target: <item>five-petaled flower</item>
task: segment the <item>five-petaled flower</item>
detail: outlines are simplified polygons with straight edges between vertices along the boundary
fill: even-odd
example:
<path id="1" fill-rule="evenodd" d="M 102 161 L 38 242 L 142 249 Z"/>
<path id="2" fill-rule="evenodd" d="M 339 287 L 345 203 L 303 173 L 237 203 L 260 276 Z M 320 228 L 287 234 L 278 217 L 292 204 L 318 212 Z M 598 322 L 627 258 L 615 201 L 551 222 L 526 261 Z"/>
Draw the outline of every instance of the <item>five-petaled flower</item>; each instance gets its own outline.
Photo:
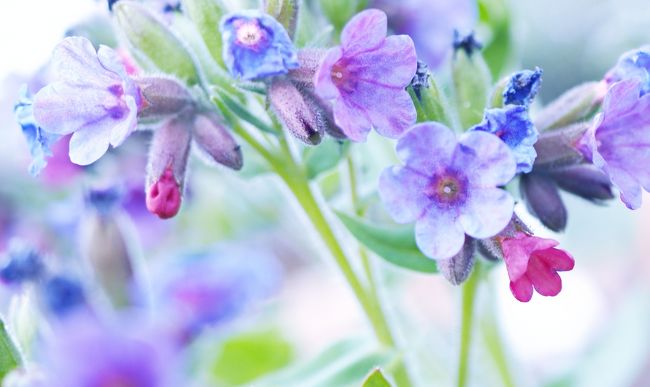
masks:
<path id="1" fill-rule="evenodd" d="M 73 133 L 69 146 L 71 162 L 81 165 L 88 165 L 99 159 L 108 149 L 110 145 L 117 147 L 136 129 L 138 107 L 141 100 L 139 89 L 127 74 L 125 67 L 114 50 L 105 46 L 100 46 L 97 53 L 90 41 L 81 37 L 68 37 L 59 44 L 54 51 L 51 64 L 57 80 L 42 89 L 34 96 L 33 111 L 36 124 L 45 131 L 61 135 Z"/>
<path id="2" fill-rule="evenodd" d="M 496 135 L 511 148 L 516 161 L 518 173 L 527 173 L 531 171 L 537 155 L 534 146 L 538 138 L 538 132 L 529 118 L 527 108 L 523 106 L 508 106 L 505 108 L 499 108 L 487 109 L 484 114 L 484 118 L 482 122 L 469 130 L 489 132 Z"/>
<path id="3" fill-rule="evenodd" d="M 297 52 L 287 32 L 281 24 L 271 16 L 256 10 L 245 10 L 223 16 L 220 27 L 223 41 L 223 59 L 231 74 L 245 80 L 252 80 L 285 74 L 291 69 L 299 67 Z"/>
<path id="4" fill-rule="evenodd" d="M 566 251 L 556 248 L 559 243 L 553 240 L 536 237 L 522 232 L 518 232 L 511 237 L 502 238 L 501 245 L 504 259 L 510 280 L 510 288 L 516 299 L 522 302 L 527 302 L 532 298 L 533 288 L 540 294 L 544 296 L 555 296 L 562 290 L 562 283 L 557 271 L 571 271 L 574 266 L 574 259 Z"/>
<path id="5" fill-rule="evenodd" d="M 416 243 L 424 254 L 434 259 L 447 259 L 459 252 L 465 240 L 465 234 L 475 238 L 486 238 L 496 235 L 507 225 L 513 215 L 514 201 L 511 195 L 499 187 L 508 183 L 515 176 L 516 166 L 512 153 L 505 144 L 494 135 L 479 131 L 473 131 L 464 135 L 458 140 L 450 129 L 439 123 L 423 123 L 415 126 L 400 139 L 397 146 L 398 155 L 405 165 L 386 169 L 381 176 L 379 184 L 379 194 L 389 214 L 399 223 L 415 222 Z"/>
<path id="6" fill-rule="evenodd" d="M 364 141 L 371 128 L 375 128 L 378 133 L 389 138 L 399 138 L 416 120 L 416 110 L 405 88 L 414 77 L 417 67 L 417 60 L 413 42 L 410 37 L 403 35 L 386 37 L 387 29 L 386 15 L 382 11 L 370 9 L 359 13 L 348 22 L 341 34 L 341 45 L 328 50 L 318 68 L 314 79 L 315 91 L 322 98 L 333 102 L 333 112 L 336 125 L 340 127 L 348 138 L 354 141 Z"/>
<path id="7" fill-rule="evenodd" d="M 640 79 L 636 78 L 615 83 L 610 88 L 604 100 L 602 110 L 577 145 L 582 154 L 597 167 L 607 174 L 612 182 L 619 190 L 622 201 L 631 209 L 636 209 L 640 207 L 642 202 L 642 188 L 650 192 L 650 170 L 648 166 L 650 159 L 650 94 L 640 95 L 643 85 Z"/>

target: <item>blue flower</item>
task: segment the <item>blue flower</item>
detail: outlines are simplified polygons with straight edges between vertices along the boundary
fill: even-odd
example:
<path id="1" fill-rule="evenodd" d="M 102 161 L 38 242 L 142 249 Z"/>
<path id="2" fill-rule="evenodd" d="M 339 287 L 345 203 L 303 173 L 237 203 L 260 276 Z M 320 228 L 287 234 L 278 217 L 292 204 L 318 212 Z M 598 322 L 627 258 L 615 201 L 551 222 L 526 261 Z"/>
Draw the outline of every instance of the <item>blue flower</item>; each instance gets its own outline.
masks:
<path id="1" fill-rule="evenodd" d="M 538 137 L 538 131 L 530 120 L 528 115 L 527 108 L 523 106 L 509 106 L 505 108 L 486 109 L 483 121 L 479 124 L 474 126 L 469 130 L 476 131 L 482 131 L 493 133 L 506 143 L 513 153 L 517 164 L 517 173 L 527 173 L 532 170 L 535 159 L 537 155 L 534 146 Z"/>
<path id="2" fill-rule="evenodd" d="M 504 105 L 517 105 L 528 106 L 532 101 L 536 95 L 541 85 L 543 71 L 536 66 L 535 70 L 523 70 L 512 75 L 509 80 L 503 93 Z"/>
<path id="3" fill-rule="evenodd" d="M 17 120 L 28 143 L 32 160 L 29 167 L 29 173 L 33 176 L 37 176 L 47 165 L 47 158 L 52 156 L 51 146 L 62 137 L 60 135 L 48 132 L 39 127 L 35 122 L 33 114 L 32 99 L 27 89 L 27 85 L 23 85 L 20 90 L 19 98 L 14 107 L 14 113 Z"/>
<path id="4" fill-rule="evenodd" d="M 650 92 L 650 45 L 646 45 L 638 49 L 632 50 L 625 53 L 619 58 L 617 65 L 608 72 L 605 79 L 609 84 L 634 78 L 640 79 L 641 85 L 640 96 Z"/>
<path id="5" fill-rule="evenodd" d="M 68 277 L 58 275 L 50 278 L 44 283 L 42 288 L 44 304 L 48 311 L 57 316 L 61 317 L 67 315 L 81 306 L 85 305 L 85 295 L 80 283 Z"/>
<path id="6" fill-rule="evenodd" d="M 259 11 L 249 10 L 226 14 L 222 19 L 220 27 L 224 44 L 223 49 L 223 58 L 231 74 L 245 80 L 250 80 L 285 74 L 291 69 L 299 67 L 297 52 L 283 26 L 272 17 Z"/>
<path id="7" fill-rule="evenodd" d="M 45 269 L 42 261 L 42 257 L 34 250 L 26 246 L 14 244 L 12 244 L 7 255 L 9 259 L 8 263 L 0 271 L 0 281 L 6 284 L 13 285 L 19 285 L 24 282 L 38 280 L 43 274 Z"/>

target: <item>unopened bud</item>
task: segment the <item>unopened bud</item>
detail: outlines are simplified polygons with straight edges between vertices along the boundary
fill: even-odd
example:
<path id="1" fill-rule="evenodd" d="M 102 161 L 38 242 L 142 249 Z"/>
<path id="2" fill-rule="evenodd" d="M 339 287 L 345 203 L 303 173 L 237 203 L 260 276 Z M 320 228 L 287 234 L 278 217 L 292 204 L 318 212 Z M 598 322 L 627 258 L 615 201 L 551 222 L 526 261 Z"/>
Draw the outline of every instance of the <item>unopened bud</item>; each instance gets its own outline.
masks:
<path id="1" fill-rule="evenodd" d="M 474 255 L 476 248 L 476 244 L 474 238 L 466 237 L 465 242 L 459 253 L 449 259 L 437 261 L 438 269 L 443 276 L 453 285 L 459 285 L 465 281 L 469 276 L 474 265 L 475 260 Z"/>
<path id="2" fill-rule="evenodd" d="M 607 90 L 607 86 L 605 82 L 588 82 L 577 86 L 567 91 L 536 114 L 535 125 L 540 131 L 563 127 L 577 122 L 587 117 L 601 105 Z"/>
<path id="3" fill-rule="evenodd" d="M 298 57 L 299 67 L 295 69 L 290 70 L 288 75 L 293 80 L 307 87 L 313 87 L 314 78 L 321 61 L 328 50 L 316 48 L 309 48 L 307 49 L 302 49 L 298 51 Z"/>
<path id="4" fill-rule="evenodd" d="M 609 177 L 592 165 L 577 165 L 553 170 L 548 172 L 548 176 L 553 179 L 558 186 L 562 189 L 590 201 L 595 202 L 612 199 L 615 197 L 612 191 L 612 185 Z"/>
<path id="5" fill-rule="evenodd" d="M 147 169 L 146 194 L 146 203 L 149 211 L 163 219 L 171 218 L 177 214 L 181 205 L 184 181 L 190 147 L 192 118 L 182 115 L 170 120 L 155 131 L 150 149 Z"/>
<path id="6" fill-rule="evenodd" d="M 135 80 L 140 90 L 143 102 L 141 107 L 138 112 L 138 119 L 151 119 L 153 120 L 165 118 L 178 114 L 191 105 L 193 101 L 186 87 L 179 82 L 171 78 L 157 77 L 143 77 Z"/>
<path id="7" fill-rule="evenodd" d="M 463 36 L 456 35 L 454 46 L 455 50 L 452 67 L 452 73 L 455 90 L 455 95 L 462 127 L 467 128 L 479 123 L 482 120 L 484 111 L 487 105 L 491 81 L 491 77 L 489 69 L 483 57 L 480 52 L 481 45 L 475 40 L 473 34 Z"/>
<path id="8" fill-rule="evenodd" d="M 298 88 L 293 82 L 286 78 L 275 78 L 269 86 L 268 97 L 271 106 L 276 114 L 284 124 L 287 129 L 297 138 L 309 145 L 316 145 L 320 143 L 325 129 L 325 119 L 312 105 L 310 99 L 303 93 Z"/>
<path id="9" fill-rule="evenodd" d="M 533 173 L 522 175 L 520 179 L 520 190 L 530 212 L 540 220 L 543 225 L 556 232 L 561 231 L 566 227 L 568 215 L 566 208 L 562 200 L 557 186 L 551 179 L 543 175 Z"/>
<path id="10" fill-rule="evenodd" d="M 208 113 L 204 114 L 200 114 L 195 117 L 193 129 L 193 137 L 197 147 L 201 154 L 205 155 L 208 159 L 228 167 L 235 170 L 240 170 L 243 165 L 243 158 L 240 146 L 235 141 L 233 137 L 221 122 L 220 118 L 213 113 Z"/>
<path id="11" fill-rule="evenodd" d="M 551 131 L 544 132 L 540 134 L 537 141 L 534 146 L 537 156 L 534 163 L 534 171 L 550 171 L 562 167 L 580 164 L 584 161 L 584 155 L 578 150 L 577 145 L 582 138 L 589 127 L 590 123 L 578 123 L 562 128 Z"/>

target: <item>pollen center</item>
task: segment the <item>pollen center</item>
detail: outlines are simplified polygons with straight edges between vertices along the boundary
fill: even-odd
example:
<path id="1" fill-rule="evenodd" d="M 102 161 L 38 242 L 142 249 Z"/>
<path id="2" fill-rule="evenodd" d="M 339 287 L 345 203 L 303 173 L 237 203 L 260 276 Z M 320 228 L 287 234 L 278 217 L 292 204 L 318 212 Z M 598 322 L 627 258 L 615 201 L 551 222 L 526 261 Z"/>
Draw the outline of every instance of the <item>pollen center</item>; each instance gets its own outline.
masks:
<path id="1" fill-rule="evenodd" d="M 245 22 L 239 25 L 236 32 L 236 36 L 237 42 L 242 45 L 251 47 L 257 45 L 261 41 L 263 36 L 263 32 L 255 21 L 251 21 L 249 22 Z"/>
<path id="2" fill-rule="evenodd" d="M 336 62 L 331 69 L 331 78 L 336 87 L 342 90 L 348 91 L 352 91 L 355 86 L 354 77 L 350 75 L 349 71 L 344 64 Z"/>
<path id="3" fill-rule="evenodd" d="M 433 177 L 429 185 L 426 189 L 425 194 L 440 205 L 453 205 L 464 201 L 466 197 L 466 181 L 463 177 L 447 170 L 445 173 L 439 174 Z"/>

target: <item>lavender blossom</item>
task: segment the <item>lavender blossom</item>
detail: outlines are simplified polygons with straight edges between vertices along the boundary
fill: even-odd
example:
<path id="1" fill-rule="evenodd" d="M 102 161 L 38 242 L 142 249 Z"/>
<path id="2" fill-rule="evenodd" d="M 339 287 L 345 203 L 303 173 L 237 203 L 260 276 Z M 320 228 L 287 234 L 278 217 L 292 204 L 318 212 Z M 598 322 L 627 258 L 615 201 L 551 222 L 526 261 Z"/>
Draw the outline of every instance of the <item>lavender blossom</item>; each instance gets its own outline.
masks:
<path id="1" fill-rule="evenodd" d="M 578 142 L 577 146 L 584 156 L 607 175 L 620 192 L 620 197 L 629 209 L 638 209 L 642 202 L 642 189 L 650 191 L 650 171 L 647 167 L 649 161 L 650 143 L 650 94 L 641 95 L 643 84 L 641 79 L 636 78 L 615 83 L 609 90 L 603 103 L 602 110 L 595 119 L 592 125 Z"/>
<path id="2" fill-rule="evenodd" d="M 506 191 L 498 188 L 508 183 L 515 176 L 516 166 L 514 158 L 507 146 L 494 135 L 478 131 L 469 132 L 458 140 L 450 129 L 439 123 L 423 123 L 415 126 L 400 139 L 397 146 L 397 154 L 405 165 L 386 169 L 381 176 L 379 184 L 379 194 L 389 214 L 399 223 L 409 223 L 415 221 L 416 243 L 425 255 L 438 260 L 451 258 L 460 251 L 466 239 L 465 235 L 480 239 L 494 236 L 507 225 L 513 214 L 514 200 Z"/>
<path id="3" fill-rule="evenodd" d="M 378 133 L 389 138 L 398 138 L 416 121 L 416 111 L 409 95 L 405 90 L 416 73 L 417 61 L 414 45 L 410 37 L 403 35 L 386 37 L 387 29 L 386 15 L 380 10 L 367 10 L 358 14 L 347 23 L 341 34 L 341 45 L 328 50 L 317 69 L 314 81 L 316 94 L 326 100 L 333 102 L 333 111 L 335 123 L 353 141 L 364 141 L 371 128 L 375 128 Z"/>
<path id="4" fill-rule="evenodd" d="M 63 40 L 54 51 L 51 64 L 55 75 L 56 81 L 43 88 L 35 95 L 33 107 L 36 124 L 44 130 L 59 135 L 73 133 L 70 143 L 70 160 L 78 165 L 88 165 L 99 159 L 108 149 L 110 145 L 117 148 L 136 128 L 136 117 L 141 98 L 138 88 L 127 74 L 125 68 L 115 51 L 103 45 L 96 52 L 90 41 L 81 37 L 70 37 Z"/>
<path id="5" fill-rule="evenodd" d="M 484 131 L 494 134 L 507 144 L 512 151 L 517 163 L 517 173 L 527 173 L 531 171 L 537 155 L 534 146 L 537 141 L 538 136 L 538 132 L 529 118 L 527 108 L 523 106 L 510 106 L 503 108 L 487 109 L 484 114 L 483 122 L 469 129 L 475 131 Z"/>
<path id="6" fill-rule="evenodd" d="M 283 26 L 271 16 L 256 10 L 247 10 L 225 15 L 222 19 L 220 26 L 223 42 L 223 57 L 226 65 L 233 76 L 246 80 L 251 80 L 285 74 L 290 70 L 299 67 L 296 49 Z"/>
<path id="7" fill-rule="evenodd" d="M 646 45 L 638 49 L 632 50 L 625 53 L 620 57 L 616 66 L 609 71 L 605 76 L 605 80 L 609 85 L 619 81 L 637 78 L 641 81 L 641 88 L 640 92 L 642 96 L 650 91 L 650 45 Z"/>

